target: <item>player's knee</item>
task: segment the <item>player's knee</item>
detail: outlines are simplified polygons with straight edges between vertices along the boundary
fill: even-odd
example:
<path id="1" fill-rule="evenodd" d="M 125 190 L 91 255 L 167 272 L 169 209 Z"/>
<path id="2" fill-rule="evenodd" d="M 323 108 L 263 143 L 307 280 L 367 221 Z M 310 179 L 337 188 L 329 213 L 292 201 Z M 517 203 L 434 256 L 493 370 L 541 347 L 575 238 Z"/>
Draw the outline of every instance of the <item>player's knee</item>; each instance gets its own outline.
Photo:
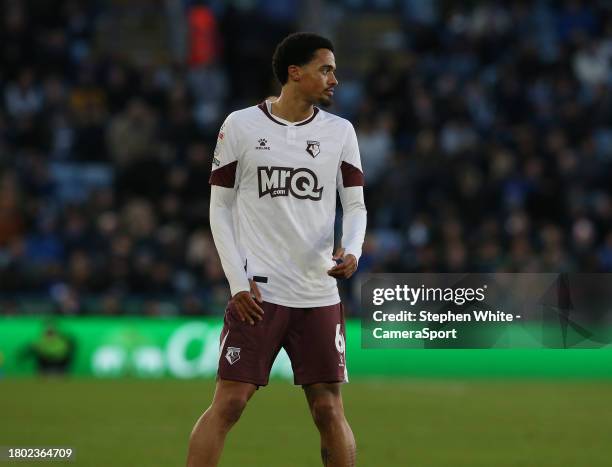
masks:
<path id="1" fill-rule="evenodd" d="M 239 396 L 231 396 L 223 399 L 218 405 L 217 412 L 220 419 L 225 426 L 230 427 L 238 421 L 247 403 L 247 399 Z"/>
<path id="2" fill-rule="evenodd" d="M 311 407 L 311 411 L 315 424 L 320 428 L 324 428 L 336 423 L 339 419 L 343 417 L 343 411 L 339 403 L 338 403 L 332 399 L 323 398 L 313 401 Z"/>

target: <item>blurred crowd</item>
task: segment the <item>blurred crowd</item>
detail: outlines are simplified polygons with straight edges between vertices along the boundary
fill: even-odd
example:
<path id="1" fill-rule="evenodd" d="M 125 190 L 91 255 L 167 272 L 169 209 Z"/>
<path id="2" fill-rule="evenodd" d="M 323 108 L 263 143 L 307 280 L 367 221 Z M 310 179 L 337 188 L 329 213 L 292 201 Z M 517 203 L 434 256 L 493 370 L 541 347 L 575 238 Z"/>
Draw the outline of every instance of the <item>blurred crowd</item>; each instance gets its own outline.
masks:
<path id="1" fill-rule="evenodd" d="M 612 272 L 612 8 L 608 2 L 563 1 L 456 2 L 408 0 L 404 2 L 363 2 L 363 9 L 395 14 L 400 26 L 394 39 L 377 46 L 365 72 L 342 76 L 342 51 L 337 49 L 340 81 L 335 112 L 351 120 L 357 129 L 365 175 L 369 225 L 358 277 L 340 285 L 351 311 L 357 313 L 359 275 L 369 272 Z M 24 2 L 7 0 L 3 4 L 0 29 L 0 313 L 52 311 L 64 314 L 106 314 L 193 315 L 222 313 L 229 292 L 208 227 L 209 175 L 217 130 L 228 111 L 255 104 L 278 91 L 272 80 L 270 62 L 274 44 L 299 24 L 283 9 L 276 18 L 255 9 L 215 8 L 215 47 L 206 64 L 183 59 L 164 64 L 136 64 L 118 51 L 101 53 L 97 28 L 104 11 L 99 2 L 62 1 Z M 262 24 L 268 24 L 264 37 L 257 36 Z M 341 9 L 343 15 L 358 15 L 359 11 Z"/>

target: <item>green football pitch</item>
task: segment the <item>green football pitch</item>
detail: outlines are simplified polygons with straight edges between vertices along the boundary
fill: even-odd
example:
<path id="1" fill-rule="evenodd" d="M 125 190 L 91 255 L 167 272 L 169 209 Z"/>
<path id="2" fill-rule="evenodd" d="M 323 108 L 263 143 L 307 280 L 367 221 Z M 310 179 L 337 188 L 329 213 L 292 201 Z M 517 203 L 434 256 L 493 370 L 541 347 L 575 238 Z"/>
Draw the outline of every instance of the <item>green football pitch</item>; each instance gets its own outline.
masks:
<path id="1" fill-rule="evenodd" d="M 362 380 L 343 386 L 347 416 L 358 440 L 358 466 L 471 467 L 602 467 L 612 465 L 612 382 L 439 380 Z M 70 446 L 76 448 L 76 460 L 68 465 L 99 467 L 175 467 L 184 465 L 188 437 L 193 424 L 212 396 L 213 381 L 71 380 L 0 380 L 0 446 Z M 239 423 L 229 436 L 221 465 L 228 467 L 303 467 L 320 465 L 317 433 L 310 419 L 301 389 L 278 379 L 256 393 Z M 58 462 L 0 462 L 0 465 L 36 466 L 62 464 Z"/>

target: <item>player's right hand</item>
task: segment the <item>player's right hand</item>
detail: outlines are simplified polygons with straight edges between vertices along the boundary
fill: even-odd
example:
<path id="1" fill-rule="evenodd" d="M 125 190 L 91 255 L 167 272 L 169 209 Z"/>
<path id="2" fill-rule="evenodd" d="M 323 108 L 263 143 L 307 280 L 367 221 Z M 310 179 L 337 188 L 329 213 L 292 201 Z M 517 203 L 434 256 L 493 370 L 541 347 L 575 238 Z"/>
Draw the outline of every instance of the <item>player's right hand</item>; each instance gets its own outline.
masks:
<path id="1" fill-rule="evenodd" d="M 257 285 L 254 281 L 250 280 L 251 291 L 242 291 L 235 294 L 231 300 L 233 307 L 236 311 L 241 321 L 254 325 L 256 321 L 260 321 L 263 320 L 264 310 L 257 304 L 262 302 L 262 297 Z"/>

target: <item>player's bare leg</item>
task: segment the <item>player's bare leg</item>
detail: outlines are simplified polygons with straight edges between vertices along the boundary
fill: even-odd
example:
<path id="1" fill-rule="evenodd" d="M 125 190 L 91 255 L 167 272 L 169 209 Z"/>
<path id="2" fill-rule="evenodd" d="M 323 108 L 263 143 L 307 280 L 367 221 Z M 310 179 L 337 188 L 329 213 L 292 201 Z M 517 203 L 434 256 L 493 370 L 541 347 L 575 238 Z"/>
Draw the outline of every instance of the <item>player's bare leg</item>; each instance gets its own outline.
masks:
<path id="1" fill-rule="evenodd" d="M 321 455 L 324 467 L 354 467 L 356 460 L 356 446 L 353 433 L 345 417 L 339 383 L 318 383 L 303 387 L 306 395 L 313 419 L 320 433 L 321 441 Z"/>
<path id="2" fill-rule="evenodd" d="M 216 467 L 219 461 L 227 434 L 240 417 L 248 401 L 257 389 L 254 384 L 224 380 L 218 380 L 215 392 L 211 405 L 197 421 L 190 436 L 187 467 Z"/>

